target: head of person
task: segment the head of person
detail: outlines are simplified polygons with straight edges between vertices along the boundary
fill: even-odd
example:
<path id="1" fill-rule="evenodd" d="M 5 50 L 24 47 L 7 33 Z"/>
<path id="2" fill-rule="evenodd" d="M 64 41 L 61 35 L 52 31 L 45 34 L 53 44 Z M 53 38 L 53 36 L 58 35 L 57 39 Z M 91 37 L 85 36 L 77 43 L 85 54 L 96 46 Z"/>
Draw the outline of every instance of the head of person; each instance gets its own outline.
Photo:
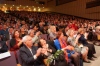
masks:
<path id="1" fill-rule="evenodd" d="M 56 27 L 54 26 L 50 26 L 50 31 L 52 32 L 56 32 Z"/>
<path id="2" fill-rule="evenodd" d="M 25 21 L 20 22 L 23 24 L 21 25 L 25 25 Z"/>
<path id="3" fill-rule="evenodd" d="M 7 29 L 7 25 L 5 23 L 3 26 L 4 31 L 5 30 Z"/>
<path id="4" fill-rule="evenodd" d="M 35 30 L 31 29 L 28 31 L 28 34 L 29 36 L 34 37 L 34 31 Z"/>
<path id="5" fill-rule="evenodd" d="M 79 28 L 78 31 L 79 34 L 84 34 L 85 33 L 85 29 L 83 28 Z"/>
<path id="6" fill-rule="evenodd" d="M 21 27 L 20 30 L 20 32 L 25 32 L 25 31 L 24 27 Z"/>
<path id="7" fill-rule="evenodd" d="M 32 37 L 31 37 L 28 35 L 27 35 L 22 38 L 22 42 L 29 48 L 31 48 L 33 46 L 32 41 Z"/>
<path id="8" fill-rule="evenodd" d="M 67 34 L 69 35 L 67 36 L 74 36 L 75 32 L 73 29 L 69 29 L 71 30 L 68 30 Z"/>
<path id="9" fill-rule="evenodd" d="M 57 39 L 61 38 L 62 40 L 64 37 L 64 36 L 63 32 L 59 31 L 57 33 Z"/>
<path id="10" fill-rule="evenodd" d="M 34 26 L 33 28 L 36 32 L 38 30 L 38 26 Z"/>
<path id="11" fill-rule="evenodd" d="M 18 26 L 22 25 L 20 24 L 20 20 L 18 20 L 17 23 Z"/>
<path id="12" fill-rule="evenodd" d="M 10 31 L 8 32 L 12 34 L 14 32 L 14 28 L 13 27 L 9 27 L 8 31 Z"/>
<path id="13" fill-rule="evenodd" d="M 46 45 L 46 40 L 42 39 L 41 38 L 39 42 L 40 46 L 42 46 Z"/>
<path id="14" fill-rule="evenodd" d="M 20 38 L 20 34 L 18 30 L 15 30 L 13 33 L 12 39 L 13 38 Z"/>

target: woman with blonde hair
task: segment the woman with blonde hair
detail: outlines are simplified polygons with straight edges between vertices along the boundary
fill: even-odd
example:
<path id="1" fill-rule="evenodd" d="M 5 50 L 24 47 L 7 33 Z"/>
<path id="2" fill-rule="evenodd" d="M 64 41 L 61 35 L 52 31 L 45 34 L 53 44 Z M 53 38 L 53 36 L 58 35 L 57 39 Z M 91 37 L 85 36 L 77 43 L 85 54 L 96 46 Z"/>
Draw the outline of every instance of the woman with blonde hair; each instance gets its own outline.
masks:
<path id="1" fill-rule="evenodd" d="M 50 26 L 50 30 L 49 35 L 51 40 L 54 40 L 56 37 L 56 26 Z"/>
<path id="2" fill-rule="evenodd" d="M 74 37 L 74 35 L 75 31 L 71 29 L 70 29 L 68 33 L 68 37 L 69 36 L 67 40 L 68 43 L 75 48 L 75 51 L 81 53 L 82 55 L 83 60 L 88 63 L 90 63 L 90 61 L 88 61 L 87 57 L 88 51 L 88 47 L 84 46 L 78 42 L 78 40 L 80 37 L 80 35 L 78 35 Z"/>

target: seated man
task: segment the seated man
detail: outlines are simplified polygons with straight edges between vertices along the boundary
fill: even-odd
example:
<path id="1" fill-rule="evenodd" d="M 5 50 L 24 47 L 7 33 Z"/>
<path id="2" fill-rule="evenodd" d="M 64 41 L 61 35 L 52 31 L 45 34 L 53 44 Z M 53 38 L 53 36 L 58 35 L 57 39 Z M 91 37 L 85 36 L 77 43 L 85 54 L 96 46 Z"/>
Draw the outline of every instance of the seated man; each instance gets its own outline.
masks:
<path id="1" fill-rule="evenodd" d="M 22 41 L 24 44 L 24 46 L 20 48 L 19 52 L 20 50 L 20 55 L 22 62 L 22 66 L 44 66 L 44 65 L 42 61 L 41 52 L 41 48 L 38 49 L 37 47 L 33 46 L 32 42 L 32 38 L 29 36 L 27 35 L 23 37 Z"/>
<path id="2" fill-rule="evenodd" d="M 0 53 L 3 53 L 8 51 L 8 48 L 5 41 L 0 41 Z"/>

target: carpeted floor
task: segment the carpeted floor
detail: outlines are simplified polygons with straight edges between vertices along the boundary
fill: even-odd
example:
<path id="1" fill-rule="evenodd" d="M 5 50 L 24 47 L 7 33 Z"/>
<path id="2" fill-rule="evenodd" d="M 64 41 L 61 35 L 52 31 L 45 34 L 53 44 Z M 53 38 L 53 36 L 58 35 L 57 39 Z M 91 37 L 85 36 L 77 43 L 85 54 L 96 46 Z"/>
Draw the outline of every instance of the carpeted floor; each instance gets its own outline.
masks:
<path id="1" fill-rule="evenodd" d="M 91 61 L 91 63 L 84 63 L 84 66 L 100 66 L 100 46 L 95 46 L 96 50 L 96 52 L 95 56 L 97 56 L 97 58 L 95 58 L 95 61 Z"/>

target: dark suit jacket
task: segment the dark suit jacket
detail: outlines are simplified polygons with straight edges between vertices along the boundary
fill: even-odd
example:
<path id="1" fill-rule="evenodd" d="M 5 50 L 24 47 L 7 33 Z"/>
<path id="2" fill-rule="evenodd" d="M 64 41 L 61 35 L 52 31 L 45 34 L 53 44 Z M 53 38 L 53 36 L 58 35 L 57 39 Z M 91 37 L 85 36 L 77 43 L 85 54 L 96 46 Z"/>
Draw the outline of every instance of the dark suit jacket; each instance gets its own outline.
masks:
<path id="1" fill-rule="evenodd" d="M 32 54 L 28 48 L 24 45 L 22 45 L 24 46 L 19 49 L 21 50 L 19 50 L 22 63 L 22 66 L 42 66 L 43 64 L 41 55 L 40 57 L 39 57 L 35 60 L 33 57 L 33 55 L 35 55 L 38 48 L 34 46 L 32 46 L 32 49 L 31 47 L 33 54 L 32 56 Z"/>
<path id="2" fill-rule="evenodd" d="M 0 45 L 1 49 L 0 47 L 0 53 L 3 53 L 8 51 L 8 48 L 5 41 L 0 41 Z"/>
<path id="3" fill-rule="evenodd" d="M 79 43 L 82 43 L 85 47 L 88 43 L 83 34 L 81 34 L 81 37 L 79 39 Z"/>
<path id="4" fill-rule="evenodd" d="M 5 41 L 9 40 L 9 34 L 8 30 L 1 30 L 0 33 L 1 37 L 2 35 L 2 40 Z"/>

